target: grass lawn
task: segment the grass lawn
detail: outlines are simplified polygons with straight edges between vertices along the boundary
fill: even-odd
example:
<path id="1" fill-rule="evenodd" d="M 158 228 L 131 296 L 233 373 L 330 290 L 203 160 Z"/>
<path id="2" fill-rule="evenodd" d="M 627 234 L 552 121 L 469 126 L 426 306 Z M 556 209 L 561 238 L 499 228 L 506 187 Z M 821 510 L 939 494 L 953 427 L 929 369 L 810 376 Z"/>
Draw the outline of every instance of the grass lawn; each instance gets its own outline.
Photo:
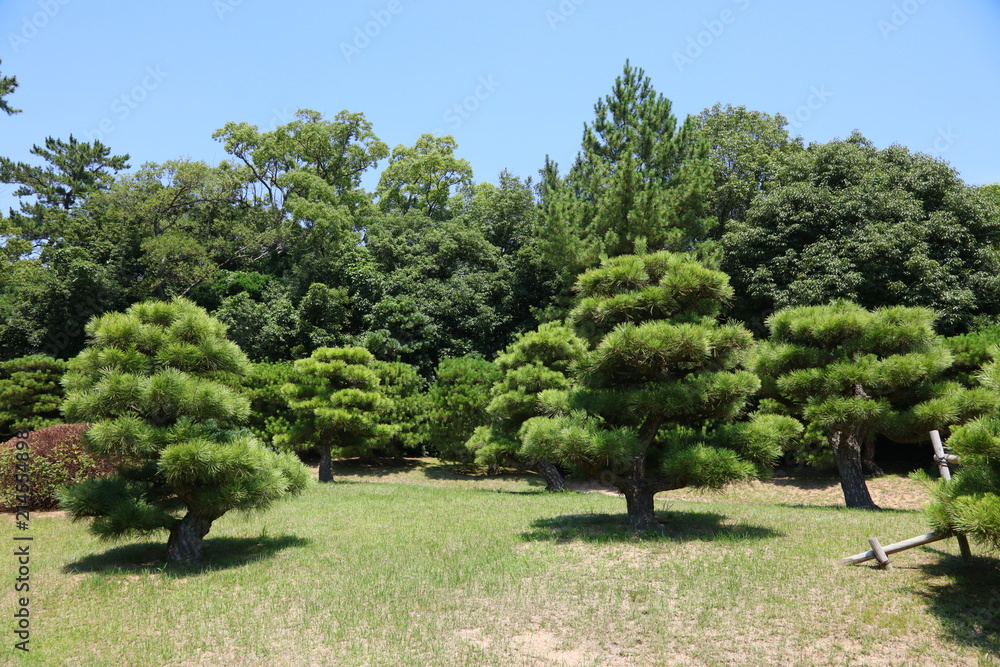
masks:
<path id="1" fill-rule="evenodd" d="M 917 489 L 908 479 L 890 478 L 872 484 L 877 502 L 902 508 L 873 514 L 830 507 L 827 482 L 809 494 L 793 481 L 737 488 L 720 494 L 685 492 L 666 494 L 656 504 L 668 526 L 663 535 L 637 540 L 622 529 L 625 500 L 605 493 L 544 494 L 532 477 L 470 478 L 429 460 L 384 469 L 345 464 L 335 471 L 338 483 L 312 486 L 305 495 L 254 516 L 228 515 L 214 525 L 205 545 L 205 569 L 162 569 L 165 543 L 103 544 L 58 513 L 32 517 L 31 654 L 14 651 L 10 611 L 3 656 L 8 665 L 469 665 L 994 665 L 1000 648 L 1000 568 L 997 560 L 980 557 L 965 566 L 952 539 L 894 555 L 892 571 L 836 565 L 837 559 L 867 549 L 867 537 L 878 536 L 884 544 L 928 532 L 921 513 L 908 508 Z M 8 557 L 7 610 L 14 608 L 13 558 Z"/>

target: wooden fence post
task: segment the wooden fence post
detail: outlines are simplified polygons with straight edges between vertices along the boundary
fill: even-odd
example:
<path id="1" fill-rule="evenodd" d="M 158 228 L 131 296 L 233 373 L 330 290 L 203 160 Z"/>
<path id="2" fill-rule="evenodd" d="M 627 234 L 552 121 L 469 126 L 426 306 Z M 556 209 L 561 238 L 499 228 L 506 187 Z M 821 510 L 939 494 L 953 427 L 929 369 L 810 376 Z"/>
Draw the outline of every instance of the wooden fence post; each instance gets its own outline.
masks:
<path id="1" fill-rule="evenodd" d="M 947 481 L 951 481 L 951 475 L 949 465 L 949 461 L 956 461 L 957 457 L 945 454 L 940 434 L 937 430 L 931 430 L 930 435 L 931 441 L 935 456 L 935 460 L 938 466 L 941 477 Z M 963 560 L 969 561 L 972 556 L 970 546 L 966 535 L 956 535 L 957 540 Z"/>

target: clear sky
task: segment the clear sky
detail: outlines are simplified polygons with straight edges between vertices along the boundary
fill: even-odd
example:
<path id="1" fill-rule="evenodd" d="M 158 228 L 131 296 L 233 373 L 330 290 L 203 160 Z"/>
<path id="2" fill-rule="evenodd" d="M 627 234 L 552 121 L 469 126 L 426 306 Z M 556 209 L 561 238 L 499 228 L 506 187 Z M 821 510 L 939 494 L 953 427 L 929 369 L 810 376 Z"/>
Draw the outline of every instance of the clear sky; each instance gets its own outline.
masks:
<path id="1" fill-rule="evenodd" d="M 0 155 L 28 161 L 30 147 L 48 137 L 100 138 L 116 153 L 130 153 L 133 165 L 184 157 L 216 163 L 227 156 L 210 134 L 228 121 L 247 121 L 267 130 L 290 120 L 298 108 L 316 109 L 329 118 L 342 109 L 364 113 L 388 145 L 413 144 L 421 133 L 453 134 L 479 180 L 494 181 L 504 168 L 521 177 L 536 176 L 547 154 L 567 167 L 579 148 L 583 124 L 593 119 L 593 103 L 608 92 L 627 59 L 644 69 L 682 118 L 719 102 L 789 116 L 793 132 L 809 142 L 844 138 L 857 128 L 880 147 L 897 143 L 944 158 L 971 184 L 1000 182 L 1000 133 L 995 125 L 1000 96 L 1000 0 L 848 0 L 828 1 L 694 0 L 509 0 L 486 3 L 420 0 L 368 0 L 351 2 L 232 0 L 0 0 L 0 72 L 17 76 L 20 86 L 8 101 L 24 113 L 0 119 Z M 12 203 L 11 186 L 0 186 L 3 210 Z"/>

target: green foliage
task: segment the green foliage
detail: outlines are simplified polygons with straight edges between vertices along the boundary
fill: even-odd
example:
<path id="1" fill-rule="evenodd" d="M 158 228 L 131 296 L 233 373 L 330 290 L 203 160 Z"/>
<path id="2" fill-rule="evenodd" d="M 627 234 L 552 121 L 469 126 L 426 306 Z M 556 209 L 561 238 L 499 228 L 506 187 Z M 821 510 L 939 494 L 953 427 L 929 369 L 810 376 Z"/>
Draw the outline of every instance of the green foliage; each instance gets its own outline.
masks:
<path id="1" fill-rule="evenodd" d="M 723 238 L 723 270 L 730 274 L 737 295 L 733 315 L 763 333 L 763 322 L 770 313 L 791 306 L 824 304 L 835 299 L 849 299 L 866 308 L 900 305 L 926 307 L 938 312 L 941 331 L 950 335 L 968 330 L 980 317 L 1000 315 L 1000 256 L 993 250 L 1000 242 L 1000 220 L 995 206 L 981 190 L 965 185 L 954 170 L 944 163 L 897 145 L 879 151 L 859 133 L 845 139 L 786 153 L 776 176 L 753 201 L 743 218 L 731 224 Z"/>
<path id="2" fill-rule="evenodd" d="M 375 357 L 362 347 L 343 348 L 317 348 L 310 357 L 295 361 L 295 377 L 282 390 L 292 411 L 293 421 L 289 432 L 275 436 L 275 444 L 299 449 L 318 448 L 321 454 L 320 482 L 332 481 L 331 456 L 355 457 L 367 454 L 373 445 L 390 434 L 387 426 L 380 421 L 380 415 L 391 408 L 392 402 L 379 387 L 380 379 L 374 368 Z"/>
<path id="3" fill-rule="evenodd" d="M 605 260 L 600 268 L 584 273 L 576 283 L 580 299 L 570 318 L 594 345 L 577 369 L 578 388 L 570 388 L 562 409 L 551 390 L 540 396 L 542 405 L 556 408 L 552 416 L 532 417 L 520 429 L 525 452 L 579 467 L 615 485 L 627 497 L 631 527 L 639 530 L 656 526 L 651 500 L 656 492 L 692 484 L 714 486 L 755 476 L 776 458 L 789 429 L 771 429 L 774 438 L 751 437 L 753 430 L 731 437 L 726 446 L 673 437 L 677 428 L 697 429 L 724 424 L 741 414 L 748 398 L 756 392 L 760 381 L 742 366 L 754 341 L 743 327 L 719 324 L 714 318 L 731 293 L 725 276 L 687 257 L 662 252 L 639 256 L 623 256 Z M 769 432 L 764 422 L 757 428 Z"/>
<path id="4" fill-rule="evenodd" d="M 374 448 L 381 453 L 393 456 L 414 455 L 418 456 L 423 454 L 427 443 L 425 381 L 415 367 L 401 362 L 389 362 L 375 361 L 372 368 L 380 379 L 380 387 L 391 401 L 390 406 L 383 409 L 380 418 L 385 428 L 379 442 Z"/>
<path id="5" fill-rule="evenodd" d="M 379 201 L 379 207 L 383 212 L 404 215 L 411 211 L 437 221 L 450 218 L 449 201 L 458 189 L 471 183 L 473 172 L 468 161 L 453 156 L 458 143 L 451 136 L 435 137 L 430 134 L 423 134 L 412 148 L 400 145 L 393 149 L 388 165 L 382 173 L 376 193 Z"/>
<path id="6" fill-rule="evenodd" d="M 753 202 L 776 177 L 783 158 L 789 154 L 802 149 L 801 140 L 791 141 L 787 128 L 787 119 L 780 114 L 771 115 L 756 111 L 748 111 L 746 107 L 716 104 L 712 108 L 703 110 L 698 119 L 698 134 L 710 145 L 709 156 L 714 176 L 715 187 L 709 198 L 709 206 L 722 227 L 730 220 L 742 220 Z"/>
<path id="7" fill-rule="evenodd" d="M 43 355 L 33 355 L 0 362 L 0 433 L 11 434 L 21 430 L 33 430 L 60 423 L 59 409 L 63 394 L 60 380 L 66 369 L 66 362 Z"/>
<path id="8" fill-rule="evenodd" d="M 87 327 L 90 345 L 70 363 L 63 382 L 67 393 L 62 412 L 69 420 L 94 422 L 85 437 L 91 452 L 117 461 L 116 474 L 70 487 L 61 498 L 62 505 L 75 519 L 92 518 L 91 530 L 103 538 L 114 539 L 166 529 L 171 532 L 169 560 L 198 560 L 202 538 L 214 520 L 231 510 L 258 510 L 305 487 L 308 472 L 288 454 L 276 454 L 238 426 L 249 416 L 249 402 L 237 389 L 249 363 L 237 346 L 224 338 L 226 326 L 189 301 L 177 299 L 170 302 L 146 302 L 134 305 L 124 313 L 109 313 L 92 320 Z M 184 551 L 182 528 L 195 519 L 204 529 L 192 551 Z M 187 509 L 182 520 L 176 514 Z"/>
<path id="9" fill-rule="evenodd" d="M 64 486 L 88 479 L 106 476 L 112 472 L 114 467 L 109 460 L 91 455 L 82 441 L 83 434 L 90 424 L 58 424 L 32 431 L 26 438 L 30 457 L 27 468 L 28 488 L 27 494 L 29 508 L 34 511 L 55 509 L 58 505 L 58 493 Z M 26 494 L 18 487 L 16 437 L 0 445 L 0 509 L 11 512 L 19 503 L 17 496 Z"/>
<path id="10" fill-rule="evenodd" d="M 545 391 L 566 392 L 570 387 L 570 373 L 573 365 L 583 359 L 587 352 L 586 344 L 569 328 L 558 323 L 547 323 L 539 326 L 537 330 L 520 335 L 495 361 L 495 366 L 503 375 L 492 387 L 490 401 L 486 409 L 492 421 L 489 428 L 479 429 L 467 443 L 468 449 L 474 453 L 477 464 L 493 467 L 520 461 L 530 466 L 534 463 L 533 458 L 524 451 L 518 434 L 524 422 L 545 412 L 539 397 Z"/>
<path id="11" fill-rule="evenodd" d="M 266 444 L 272 444 L 276 435 L 287 433 L 290 428 L 288 417 L 290 408 L 282 388 L 296 377 L 294 366 L 289 362 L 261 362 L 249 364 L 247 373 L 243 379 L 243 393 L 250 401 L 250 408 L 248 426 L 252 433 Z"/>
<path id="12" fill-rule="evenodd" d="M 876 433 L 901 442 L 923 442 L 931 429 L 943 430 L 996 408 L 997 400 L 985 392 L 969 391 L 953 383 L 941 382 L 953 358 L 934 330 L 935 314 L 926 308 L 896 306 L 869 311 L 856 304 L 844 300 L 821 306 L 801 306 L 780 311 L 767 319 L 772 338 L 759 346 L 755 367 L 762 380 L 762 393 L 808 423 L 807 437 L 814 441 L 824 437 L 836 456 L 846 500 L 849 506 L 875 507 L 864 483 L 863 468 L 874 469 L 874 440 Z"/>
<path id="13" fill-rule="evenodd" d="M 500 370 L 493 364 L 481 358 L 468 356 L 441 360 L 436 370 L 436 377 L 428 389 L 426 403 L 427 441 L 429 447 L 439 458 L 452 461 L 467 462 L 472 458 L 465 444 L 477 427 L 486 425 L 490 418 L 486 411 L 491 387 L 500 377 Z"/>
<path id="14" fill-rule="evenodd" d="M 13 92 L 19 85 L 15 76 L 4 76 L 0 72 L 0 111 L 4 112 L 8 115 L 13 115 L 21 112 L 21 110 L 13 108 L 5 98 Z"/>
<path id="15" fill-rule="evenodd" d="M 976 375 L 982 367 L 994 359 L 996 350 L 1000 349 L 1000 325 L 992 325 L 968 333 L 946 338 L 945 343 L 952 353 L 954 360 L 948 374 L 964 386 L 973 387 L 977 385 Z"/>
<path id="16" fill-rule="evenodd" d="M 697 134 L 697 119 L 690 117 L 680 124 L 672 112 L 672 102 L 656 92 L 643 70 L 626 63 L 622 76 L 617 78 L 610 95 L 596 102 L 594 123 L 585 125 L 581 151 L 565 179 L 559 176 L 557 165 L 548 160 L 543 171 L 540 242 L 539 251 L 550 276 L 551 289 L 556 295 L 565 297 L 577 274 L 598 264 L 601 258 L 661 249 L 687 251 L 695 244 L 705 241 L 713 220 L 704 202 L 713 185 L 707 145 Z"/>
<path id="17" fill-rule="evenodd" d="M 934 501 L 928 506 L 928 514 L 935 531 L 966 534 L 992 550 L 1000 549 L 1000 418 L 988 417 L 955 428 L 947 444 L 949 452 L 956 454 L 960 457 L 959 470 L 950 481 L 940 480 L 934 488 Z"/>
<path id="18" fill-rule="evenodd" d="M 515 311 L 522 322 L 530 316 L 512 302 L 515 292 L 514 256 L 507 256 L 487 238 L 487 229 L 461 216 L 441 221 L 435 221 L 411 211 L 407 216 L 388 215 L 368 220 L 366 244 L 385 281 L 385 293 L 366 318 L 364 327 L 367 331 L 364 344 L 384 360 L 399 358 L 420 368 L 422 373 L 429 374 L 441 359 L 477 353 L 484 356 L 501 348 L 513 331 Z"/>

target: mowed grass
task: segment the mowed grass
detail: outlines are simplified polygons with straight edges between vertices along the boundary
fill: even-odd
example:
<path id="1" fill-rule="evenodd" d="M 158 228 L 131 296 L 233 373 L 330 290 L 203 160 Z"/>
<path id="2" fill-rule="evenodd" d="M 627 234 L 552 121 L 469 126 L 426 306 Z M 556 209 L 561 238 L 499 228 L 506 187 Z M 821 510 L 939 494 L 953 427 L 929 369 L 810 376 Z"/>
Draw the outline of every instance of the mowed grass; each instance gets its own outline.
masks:
<path id="1" fill-rule="evenodd" d="M 894 555 L 892 571 L 836 565 L 839 558 L 867 549 L 867 538 L 874 535 L 886 543 L 928 532 L 922 514 L 911 509 L 873 513 L 823 507 L 733 503 L 731 493 L 748 502 L 748 489 L 693 500 L 657 500 L 667 526 L 663 534 L 636 538 L 623 530 L 624 499 L 601 493 L 544 494 L 533 477 L 471 478 L 431 461 L 412 461 L 397 467 L 342 466 L 335 484 L 313 486 L 303 496 L 253 516 L 228 515 L 216 523 L 205 544 L 205 568 L 162 568 L 163 542 L 117 545 L 100 542 L 59 514 L 32 518 L 31 653 L 15 653 L 10 632 L 4 654 L 8 664 L 43 665 L 701 665 L 989 665 L 1000 648 L 1000 570 L 995 559 L 980 557 L 965 566 L 952 540 Z M 5 610 L 15 607 L 11 582 Z"/>

